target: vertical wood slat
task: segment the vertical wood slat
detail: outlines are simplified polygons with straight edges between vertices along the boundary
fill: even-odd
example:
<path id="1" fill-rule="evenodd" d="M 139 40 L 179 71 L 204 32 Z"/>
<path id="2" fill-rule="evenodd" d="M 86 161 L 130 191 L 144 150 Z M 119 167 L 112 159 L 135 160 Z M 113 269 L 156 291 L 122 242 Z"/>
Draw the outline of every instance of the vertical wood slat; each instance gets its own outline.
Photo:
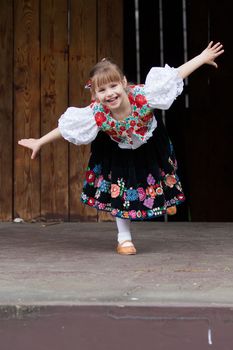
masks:
<path id="1" fill-rule="evenodd" d="M 4 152 L 9 167 L 10 159 L 14 151 L 15 168 L 14 174 L 15 182 L 15 190 L 14 194 L 15 202 L 14 215 L 28 220 L 42 216 L 56 218 L 60 217 L 66 220 L 68 216 L 68 145 L 63 141 L 58 143 L 45 146 L 41 153 L 41 158 L 31 161 L 31 151 L 17 145 L 17 141 L 22 138 L 39 137 L 57 126 L 57 119 L 68 106 L 68 60 L 67 47 L 68 43 L 67 22 L 67 8 L 69 4 L 77 9 L 78 14 L 77 18 L 80 22 L 73 29 L 73 38 L 77 27 L 80 35 L 76 38 L 78 43 L 83 35 L 81 47 L 73 42 L 70 48 L 70 95 L 70 104 L 80 106 L 89 103 L 89 96 L 83 92 L 82 88 L 78 89 L 76 95 L 75 77 L 76 67 L 81 87 L 86 80 L 87 73 L 100 56 L 112 56 L 122 67 L 122 3 L 118 1 L 94 0 L 92 2 L 59 0 L 58 2 L 41 0 L 14 0 L 14 40 L 9 39 L 8 43 L 14 42 L 14 150 L 8 147 L 8 153 Z M 70 169 L 71 189 L 70 214 L 71 218 L 78 213 L 78 219 L 96 220 L 96 212 L 88 208 L 82 209 L 77 203 L 83 179 L 83 169 L 78 172 L 78 182 L 74 186 L 76 170 L 75 158 L 83 166 L 87 162 L 89 155 L 88 147 L 80 147 L 77 155 L 75 147 L 70 148 Z M 4 170 L 9 192 L 4 184 L 1 175 L 1 183 L 5 188 L 5 193 L 8 197 L 4 204 L 7 209 L 7 218 L 11 218 L 12 203 L 11 203 L 13 184 L 9 181 L 4 162 Z M 4 120 L 4 131 L 8 125 L 8 143 L 12 131 L 10 117 L 12 104 L 7 102 L 9 114 L 4 110 L 4 116 L 9 123 Z M 11 69 L 7 68 L 8 74 L 4 76 L 8 84 L 12 84 L 9 78 Z M 12 91 L 9 86 L 7 99 L 12 100 Z M 9 51 L 4 57 L 10 66 Z M 8 18 L 7 23 L 13 32 L 13 25 Z M 6 16 L 2 6 L 1 15 Z M 1 166 L 3 163 L 3 156 L 1 156 Z M 0 35 L 5 35 L 3 30 Z M 98 16 L 98 25 L 96 20 Z"/>
<path id="2" fill-rule="evenodd" d="M 70 17 L 70 43 L 69 66 L 69 105 L 81 107 L 90 105 L 90 91 L 83 89 L 88 78 L 89 71 L 96 62 L 96 47 L 97 43 L 96 30 L 96 0 L 71 0 Z M 82 220 L 97 221 L 97 213 L 96 209 L 91 208 L 81 203 L 80 199 L 86 168 L 90 153 L 90 145 L 76 146 L 70 145 L 69 165 L 70 173 L 70 220 Z"/>
<path id="3" fill-rule="evenodd" d="M 41 131 L 42 135 L 57 127 L 57 120 L 67 107 L 68 103 L 68 55 L 67 40 L 68 36 L 67 29 L 67 0 L 61 0 L 57 1 L 49 0 L 41 0 Z M 41 153 L 41 215 L 46 218 L 61 219 L 68 220 L 68 145 L 63 140 L 45 145 Z"/>
<path id="4" fill-rule="evenodd" d="M 146 76 L 151 68 L 154 66 L 160 66 L 160 30 L 159 7 L 159 0 L 152 0 L 145 7 L 145 1 L 141 0 L 139 2 L 139 36 L 140 58 L 140 83 L 144 83 Z"/>
<path id="5" fill-rule="evenodd" d="M 178 163 L 178 170 L 177 172 L 180 178 L 184 192 L 186 196 L 186 200 L 182 205 L 178 206 L 177 214 L 173 216 L 168 216 L 168 221 L 188 221 L 188 205 L 189 201 L 188 180 L 185 167 L 187 154 L 185 144 L 185 137 L 186 129 L 185 131 L 187 116 L 185 106 L 185 90 L 172 105 L 170 109 L 165 112 L 166 127 L 175 149 L 176 156 Z M 173 67 L 178 67 L 184 63 L 184 44 L 183 21 L 183 1 L 179 0 L 172 2 L 168 0 L 164 0 L 162 3 L 163 19 L 163 37 L 164 59 L 164 63 L 166 63 Z M 175 31 L 171 29 L 175 27 Z"/>
<path id="6" fill-rule="evenodd" d="M 209 162 L 209 145 L 211 138 L 207 117 L 210 112 L 209 107 L 209 87 L 208 80 L 210 67 L 205 66 L 200 68 L 189 77 L 189 109 L 188 120 L 186 124 L 186 147 L 189 153 L 187 160 L 187 168 L 189 179 L 191 221 L 203 221 L 207 220 L 207 213 L 209 204 L 208 189 L 208 179 L 206 176 L 206 172 L 211 165 Z M 208 2 L 203 2 L 200 1 L 196 2 L 187 2 L 188 28 L 188 47 L 189 59 L 200 53 L 203 48 L 207 45 L 208 39 L 208 25 L 209 21 Z M 198 19 L 198 31 L 197 28 L 197 17 Z"/>
<path id="7" fill-rule="evenodd" d="M 233 125 L 232 111 L 232 82 L 233 78 L 232 63 L 233 52 L 232 41 L 232 33 L 228 26 L 232 21 L 233 3 L 226 0 L 221 0 L 221 6 L 216 6 L 216 3 L 212 1 L 209 2 L 209 13 L 210 29 L 209 38 L 216 42 L 220 41 L 224 44 L 225 54 L 216 60 L 218 66 L 217 70 L 212 67 L 209 70 L 209 101 L 210 99 L 208 118 L 209 135 L 211 135 L 211 142 L 209 146 L 209 150 L 208 161 L 211 166 L 207 169 L 208 173 L 208 179 L 211 179 L 211 184 L 209 184 L 208 192 L 209 198 L 212 197 L 208 206 L 207 216 L 209 221 L 232 221 L 232 207 L 233 187 L 229 180 L 233 178 L 232 154 L 233 146 L 233 139 L 232 135 Z"/>
<path id="8" fill-rule="evenodd" d="M 14 104 L 15 158 L 15 170 L 14 174 L 15 180 L 15 189 L 14 194 L 15 202 L 14 215 L 22 217 L 26 219 L 34 218 L 40 216 L 40 186 L 39 161 L 38 159 L 31 162 L 30 158 L 31 154 L 27 149 L 17 146 L 17 141 L 22 138 L 35 137 L 39 137 L 39 124 L 40 112 L 39 103 L 40 99 L 39 92 L 39 66 L 40 62 L 39 57 L 39 0 L 23 0 L 25 1 L 14 0 L 14 50 L 15 54 L 14 61 Z"/>
<path id="9" fill-rule="evenodd" d="M 98 40 L 97 47 L 98 55 L 97 59 L 99 60 L 105 57 L 111 57 L 122 69 L 123 61 L 123 5 L 123 0 L 98 0 L 98 29 L 97 27 L 98 35 Z"/>
<path id="10" fill-rule="evenodd" d="M 123 0 L 114 0 L 110 1 L 106 0 L 98 0 L 98 25 L 97 29 L 98 33 L 97 54 L 98 61 L 104 57 L 111 57 L 122 69 L 123 63 Z M 112 220 L 112 216 L 108 213 L 99 211 L 98 214 L 98 220 L 101 221 Z"/>
<path id="11" fill-rule="evenodd" d="M 136 25 L 135 20 L 136 22 L 135 13 L 135 0 L 128 0 L 123 2 L 123 64 L 124 72 L 129 82 L 136 83 L 137 79 L 137 66 L 136 43 Z"/>
<path id="12" fill-rule="evenodd" d="M 6 221 L 11 219 L 13 206 L 12 200 L 13 184 L 12 171 L 13 173 L 12 162 L 13 145 L 12 142 L 13 114 L 13 100 L 12 102 L 13 94 L 12 90 L 13 82 L 13 1 L 4 0 L 1 4 L 0 19 L 0 49 L 1 53 L 0 58 L 0 189 L 1 187 L 0 196 L 0 220 Z"/>

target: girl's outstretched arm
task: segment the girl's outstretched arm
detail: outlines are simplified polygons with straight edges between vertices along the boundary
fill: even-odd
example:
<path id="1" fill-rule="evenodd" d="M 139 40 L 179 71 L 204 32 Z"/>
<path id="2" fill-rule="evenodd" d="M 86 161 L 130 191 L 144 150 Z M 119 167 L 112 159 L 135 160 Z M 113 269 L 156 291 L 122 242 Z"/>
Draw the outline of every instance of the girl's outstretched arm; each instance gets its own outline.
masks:
<path id="1" fill-rule="evenodd" d="M 62 138 L 62 136 L 58 128 L 55 128 L 55 129 L 48 133 L 42 137 L 38 139 L 32 139 L 34 138 L 26 139 L 22 139 L 18 141 L 18 144 L 25 147 L 29 148 L 32 150 L 31 159 L 34 159 L 42 146 L 47 143 L 52 142 L 58 139 Z"/>
<path id="2" fill-rule="evenodd" d="M 223 49 L 223 45 L 219 42 L 213 45 L 213 41 L 211 41 L 205 50 L 195 57 L 182 65 L 178 68 L 179 74 L 182 79 L 184 79 L 190 75 L 193 72 L 204 64 L 207 64 L 212 65 L 216 68 L 218 67 L 215 61 L 216 58 L 222 54 L 223 54 L 224 50 Z"/>

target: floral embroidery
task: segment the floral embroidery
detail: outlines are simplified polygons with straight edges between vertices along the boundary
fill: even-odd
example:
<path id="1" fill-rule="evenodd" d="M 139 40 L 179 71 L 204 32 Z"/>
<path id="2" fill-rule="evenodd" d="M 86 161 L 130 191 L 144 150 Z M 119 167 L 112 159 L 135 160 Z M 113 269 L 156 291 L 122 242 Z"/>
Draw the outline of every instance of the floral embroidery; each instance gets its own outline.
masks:
<path id="1" fill-rule="evenodd" d="M 166 204 L 162 207 L 149 208 L 149 210 L 129 210 L 131 211 L 122 210 L 114 208 L 111 207 L 111 203 L 103 203 L 99 202 L 93 198 L 92 197 L 88 197 L 86 194 L 82 193 L 81 198 L 83 202 L 87 204 L 100 210 L 105 210 L 110 212 L 114 216 L 123 218 L 127 219 L 138 220 L 155 217 L 166 214 L 166 208 L 178 203 L 180 202 L 178 198 L 179 196 L 180 200 L 184 200 L 184 196 L 180 196 L 180 195 L 169 201 L 166 201 Z"/>
<path id="2" fill-rule="evenodd" d="M 99 188 L 100 187 L 103 180 L 103 176 L 101 174 L 100 176 L 96 178 L 95 183 L 95 187 Z"/>
<path id="3" fill-rule="evenodd" d="M 124 196 L 125 192 L 124 193 L 125 184 L 124 180 L 121 178 L 120 180 L 119 178 L 117 182 L 120 189 L 120 196 Z M 126 199 L 125 197 L 124 199 Z"/>
<path id="4" fill-rule="evenodd" d="M 144 210 L 141 211 L 142 217 L 142 218 L 146 218 L 147 216 L 147 212 Z"/>
<path id="5" fill-rule="evenodd" d="M 149 186 L 146 190 L 146 194 L 152 198 L 155 198 L 156 196 L 156 191 L 155 191 L 153 186 Z"/>
<path id="6" fill-rule="evenodd" d="M 103 180 L 100 185 L 100 191 L 108 193 L 107 192 L 109 191 L 110 187 L 111 184 L 109 184 L 111 183 L 105 180 Z"/>
<path id="7" fill-rule="evenodd" d="M 144 95 L 138 94 L 137 96 L 136 94 L 135 102 L 138 108 L 141 108 L 147 103 L 146 99 Z"/>
<path id="8" fill-rule="evenodd" d="M 155 180 L 154 178 L 150 173 L 147 178 L 147 183 L 150 185 L 154 185 L 156 181 Z"/>
<path id="9" fill-rule="evenodd" d="M 177 181 L 175 177 L 175 175 L 166 175 L 165 180 L 165 184 L 171 188 L 177 183 Z"/>
<path id="10" fill-rule="evenodd" d="M 81 195 L 81 200 L 86 204 L 99 210 L 109 211 L 114 216 L 134 220 L 142 220 L 148 218 L 150 219 L 165 214 L 167 209 L 167 208 L 178 204 L 185 200 L 179 180 L 176 174 L 165 174 L 163 170 L 161 170 L 163 180 L 157 182 L 151 173 L 148 174 L 146 178 L 146 184 L 140 184 L 134 188 L 133 187 L 127 188 L 126 185 L 126 180 L 123 178 L 118 178 L 116 183 L 111 184 L 111 173 L 106 175 L 107 181 L 101 173 L 101 165 L 96 164 L 91 170 L 88 166 L 86 174 L 86 179 L 84 182 L 84 191 Z M 161 200 L 157 201 L 157 197 L 164 195 L 164 187 L 175 188 L 176 194 L 168 200 L 164 199 L 165 203 L 161 206 L 159 204 Z M 119 198 L 117 203 L 121 203 L 122 207 L 121 209 L 114 208 L 114 199 Z M 86 195 L 90 192 L 90 196 Z"/>
<path id="11" fill-rule="evenodd" d="M 128 220 L 129 216 L 129 212 L 125 212 L 127 211 L 123 212 L 123 218 L 127 218 Z"/>
<path id="12" fill-rule="evenodd" d="M 126 200 L 133 201 L 137 200 L 138 198 L 138 194 L 137 190 L 131 188 L 127 190 L 126 193 Z"/>
<path id="13" fill-rule="evenodd" d="M 87 202 L 88 205 L 90 206 L 94 206 L 95 204 L 95 199 L 90 197 Z"/>
<path id="14" fill-rule="evenodd" d="M 126 208 L 124 209 L 128 209 L 130 206 L 130 201 L 126 201 L 128 200 L 124 201 L 123 206 Z"/>
<path id="15" fill-rule="evenodd" d="M 174 162 L 169 156 L 168 161 L 172 166 L 175 172 L 177 169 L 177 162 L 175 158 Z"/>
<path id="16" fill-rule="evenodd" d="M 100 126 L 98 127 L 102 126 L 103 123 L 106 122 L 107 119 L 104 113 L 102 112 L 98 112 L 95 114 L 95 118 L 97 126 Z"/>
<path id="17" fill-rule="evenodd" d="M 142 201 L 146 198 L 146 194 L 143 188 L 141 187 L 140 186 L 137 190 L 138 192 L 139 200 Z"/>
<path id="18" fill-rule="evenodd" d="M 151 127 L 153 119 L 153 115 L 152 110 L 148 105 L 145 95 L 144 87 L 141 85 L 136 86 L 130 86 L 130 91 L 128 95 L 131 105 L 132 109 L 132 113 L 128 117 L 123 120 L 115 120 L 112 116 L 110 110 L 101 104 L 96 102 L 94 102 L 91 106 L 93 109 L 94 116 L 97 125 L 100 129 L 109 134 L 114 141 L 123 143 L 128 144 L 132 144 L 132 133 L 142 141 L 147 132 Z"/>
<path id="19" fill-rule="evenodd" d="M 107 204 L 101 203 L 99 203 L 98 206 L 99 209 L 101 210 L 105 209 L 106 205 Z"/>
<path id="20" fill-rule="evenodd" d="M 149 210 L 147 214 L 148 214 L 148 217 L 153 217 L 154 215 L 154 214 L 153 210 Z"/>
<path id="21" fill-rule="evenodd" d="M 157 187 L 159 188 L 156 188 L 156 194 L 158 195 L 162 195 L 163 193 L 163 189 L 161 187 Z"/>
<path id="22" fill-rule="evenodd" d="M 111 197 L 114 198 L 118 197 L 120 193 L 120 187 L 118 185 L 114 184 L 112 184 L 111 187 Z"/>
<path id="23" fill-rule="evenodd" d="M 119 210 L 117 209 L 113 209 L 111 213 L 112 213 L 113 216 L 116 216 Z"/>
<path id="24" fill-rule="evenodd" d="M 101 169 L 102 171 L 101 166 L 102 165 L 98 164 L 94 166 L 96 167 L 93 168 L 93 170 L 95 173 L 96 174 L 101 174 Z"/>
<path id="25" fill-rule="evenodd" d="M 135 219 L 137 216 L 137 212 L 135 210 L 131 210 L 130 212 L 129 210 L 129 216 L 133 219 Z"/>
<path id="26" fill-rule="evenodd" d="M 179 201 L 183 201 L 185 199 L 184 194 L 181 193 L 177 195 L 177 198 Z"/>
<path id="27" fill-rule="evenodd" d="M 174 186 L 176 187 L 178 191 L 182 192 L 182 188 L 181 187 L 178 183 Z"/>
<path id="28" fill-rule="evenodd" d="M 101 193 L 102 192 L 98 189 L 95 194 L 95 198 L 98 199 L 100 197 Z"/>
<path id="29" fill-rule="evenodd" d="M 152 198 L 146 198 L 143 203 L 144 205 L 145 206 L 151 209 L 152 208 L 154 203 L 154 199 Z"/>
<path id="30" fill-rule="evenodd" d="M 93 184 L 95 179 L 95 175 L 94 171 L 90 170 L 86 172 L 86 179 L 87 183 L 91 183 Z"/>
<path id="31" fill-rule="evenodd" d="M 88 199 L 87 195 L 83 193 L 82 193 L 81 198 L 85 203 Z"/>

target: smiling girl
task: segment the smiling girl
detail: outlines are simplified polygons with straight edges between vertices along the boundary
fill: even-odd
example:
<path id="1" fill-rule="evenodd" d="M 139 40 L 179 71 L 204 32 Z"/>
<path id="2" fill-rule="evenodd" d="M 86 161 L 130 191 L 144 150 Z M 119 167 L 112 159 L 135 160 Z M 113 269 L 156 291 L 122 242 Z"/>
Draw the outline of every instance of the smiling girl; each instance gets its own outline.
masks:
<path id="1" fill-rule="evenodd" d="M 90 105 L 84 108 L 69 107 L 59 120 L 58 127 L 39 139 L 20 139 L 19 144 L 32 150 L 32 160 L 44 144 L 51 142 L 62 137 L 77 145 L 92 143 L 90 160 L 87 169 L 81 197 L 82 202 L 99 210 L 109 211 L 116 219 L 118 231 L 118 238 L 117 253 L 124 255 L 132 255 L 136 254 L 130 230 L 130 221 L 150 219 L 166 214 L 176 214 L 176 206 L 185 200 L 177 173 L 177 164 L 173 148 L 160 117 L 156 119 L 155 109 L 168 109 L 176 98 L 183 90 L 183 79 L 205 63 L 218 67 L 214 60 L 223 53 L 222 44 L 211 42 L 203 52 L 178 68 L 172 68 L 167 65 L 163 68 L 154 67 L 149 72 L 144 85 L 128 85 L 126 78 L 117 65 L 105 59 L 95 65 L 91 71 L 88 86 L 90 88 L 93 101 Z"/>

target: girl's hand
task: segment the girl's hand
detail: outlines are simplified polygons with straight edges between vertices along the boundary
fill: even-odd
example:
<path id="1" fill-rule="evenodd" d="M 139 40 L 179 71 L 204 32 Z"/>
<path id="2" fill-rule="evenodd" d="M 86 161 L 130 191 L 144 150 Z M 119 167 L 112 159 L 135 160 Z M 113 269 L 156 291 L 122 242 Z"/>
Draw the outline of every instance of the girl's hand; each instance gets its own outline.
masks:
<path id="1" fill-rule="evenodd" d="M 223 54 L 224 50 L 222 49 L 223 47 L 223 45 L 219 42 L 213 45 L 213 41 L 211 41 L 207 47 L 200 55 L 202 58 L 204 63 L 207 64 L 212 65 L 216 68 L 218 68 L 218 66 L 215 61 L 216 58 L 222 54 Z"/>
<path id="2" fill-rule="evenodd" d="M 31 159 L 34 159 L 39 151 L 41 147 L 40 141 L 39 139 L 35 139 L 29 138 L 31 139 L 22 139 L 18 141 L 18 144 L 22 146 L 26 147 L 32 150 Z"/>

